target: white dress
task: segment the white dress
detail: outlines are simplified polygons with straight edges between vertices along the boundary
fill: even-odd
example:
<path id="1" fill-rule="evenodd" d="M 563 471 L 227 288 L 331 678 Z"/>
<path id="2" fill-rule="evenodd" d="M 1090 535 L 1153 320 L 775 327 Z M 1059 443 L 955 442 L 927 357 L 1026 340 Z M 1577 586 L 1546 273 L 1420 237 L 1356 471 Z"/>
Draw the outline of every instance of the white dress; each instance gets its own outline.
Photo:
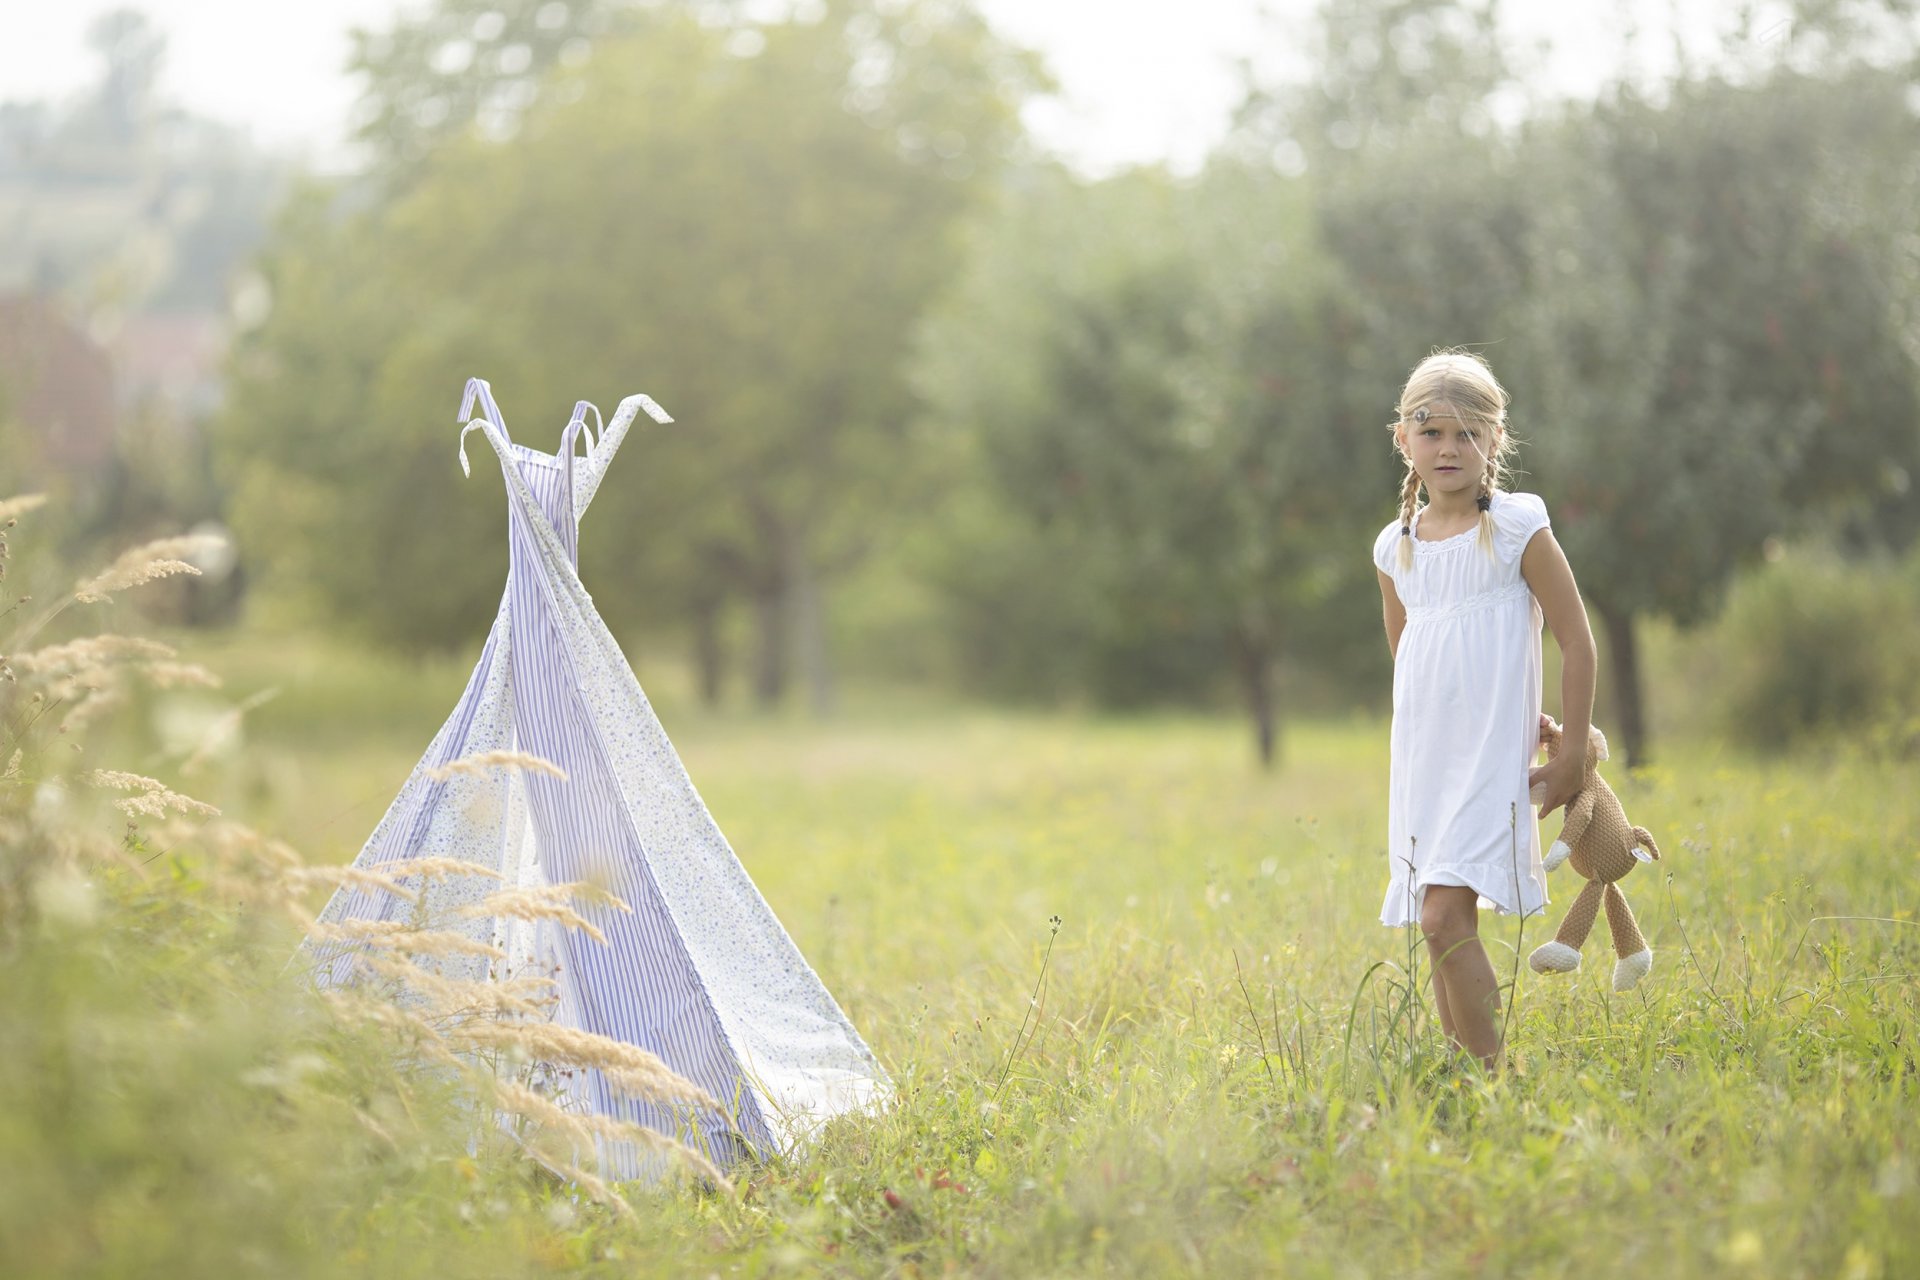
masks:
<path id="1" fill-rule="evenodd" d="M 1403 569 L 1399 561 L 1400 521 L 1394 520 L 1374 540 L 1374 563 L 1393 580 L 1408 619 L 1395 655 L 1388 825 L 1390 881 L 1381 912 L 1382 924 L 1396 927 L 1418 920 L 1426 885 L 1468 886 L 1503 914 L 1538 914 L 1547 903 L 1537 820 L 1528 795 L 1528 771 L 1538 752 L 1542 681 L 1542 613 L 1519 568 L 1530 537 L 1549 524 L 1545 505 L 1537 495 L 1497 492 L 1489 508 L 1495 528 L 1493 554 L 1480 547 L 1478 524 L 1452 538 L 1422 543 L 1415 515 L 1412 565 Z"/>

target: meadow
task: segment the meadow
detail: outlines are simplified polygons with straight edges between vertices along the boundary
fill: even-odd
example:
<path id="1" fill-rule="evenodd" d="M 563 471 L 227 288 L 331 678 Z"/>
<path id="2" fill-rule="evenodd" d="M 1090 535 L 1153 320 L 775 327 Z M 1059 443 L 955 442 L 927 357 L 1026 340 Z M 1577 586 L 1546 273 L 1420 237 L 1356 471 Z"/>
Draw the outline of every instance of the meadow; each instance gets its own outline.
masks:
<path id="1" fill-rule="evenodd" d="M 1278 771 L 1255 768 L 1242 725 L 1227 717 L 1012 714 L 869 691 L 831 723 L 700 711 L 671 666 L 639 658 L 635 666 L 716 818 L 786 926 L 892 1074 L 898 1102 L 882 1115 L 837 1121 L 814 1148 L 737 1173 L 730 1194 L 691 1181 L 629 1192 L 638 1214 L 622 1218 L 507 1153 L 469 1147 L 460 1102 L 419 1084 L 398 1091 L 376 1040 L 335 1028 L 283 967 L 294 927 L 226 904 L 185 853 L 156 847 L 145 879 L 98 872 L 84 911 L 10 877 L 8 892 L 39 904 L 0 949 L 0 1228 L 10 1275 L 981 1275 L 1573 1276 L 1605 1267 L 1652 1275 L 1900 1277 L 1920 1273 L 1915 877 L 1920 841 L 1911 765 L 1838 738 L 1787 758 L 1752 759 L 1709 741 L 1665 740 L 1657 765 L 1609 776 L 1666 856 L 1623 882 L 1657 958 L 1641 988 L 1616 996 L 1602 926 L 1573 977 L 1533 976 L 1518 959 L 1550 933 L 1579 883 L 1563 868 L 1545 920 L 1482 919 L 1509 997 L 1509 1071 L 1491 1082 L 1449 1061 L 1424 999 L 1425 951 L 1376 922 L 1385 881 L 1385 726 L 1365 717 L 1291 724 Z M 304 637 L 241 635 L 180 644 L 227 679 L 222 695 L 159 695 L 137 706 L 136 725 L 85 743 L 86 763 L 165 775 L 220 706 L 264 692 L 238 740 L 174 782 L 322 863 L 350 859 L 458 693 L 463 665 L 404 666 Z M 107 814 L 74 813 L 124 843 L 143 839 Z"/>

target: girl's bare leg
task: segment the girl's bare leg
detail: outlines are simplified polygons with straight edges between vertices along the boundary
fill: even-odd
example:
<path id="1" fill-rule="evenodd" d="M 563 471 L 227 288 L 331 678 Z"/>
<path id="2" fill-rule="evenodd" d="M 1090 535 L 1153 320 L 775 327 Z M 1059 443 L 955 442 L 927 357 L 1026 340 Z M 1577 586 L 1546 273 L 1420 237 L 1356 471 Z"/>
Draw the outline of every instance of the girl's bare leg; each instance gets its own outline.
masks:
<path id="1" fill-rule="evenodd" d="M 1461 886 L 1435 885 L 1426 887 L 1420 922 L 1434 963 L 1436 993 L 1445 985 L 1443 1029 L 1451 1019 L 1450 1037 L 1480 1061 L 1490 1075 L 1498 1070 L 1501 1048 L 1497 1014 L 1500 1004 L 1497 979 L 1477 932 L 1477 891 Z"/>
<path id="2" fill-rule="evenodd" d="M 1447 1039 L 1456 1051 L 1464 1052 L 1465 1048 L 1459 1038 L 1453 1019 L 1449 1003 L 1445 981 L 1441 972 L 1437 966 L 1432 969 L 1432 988 L 1437 1012 L 1441 1027 Z"/>

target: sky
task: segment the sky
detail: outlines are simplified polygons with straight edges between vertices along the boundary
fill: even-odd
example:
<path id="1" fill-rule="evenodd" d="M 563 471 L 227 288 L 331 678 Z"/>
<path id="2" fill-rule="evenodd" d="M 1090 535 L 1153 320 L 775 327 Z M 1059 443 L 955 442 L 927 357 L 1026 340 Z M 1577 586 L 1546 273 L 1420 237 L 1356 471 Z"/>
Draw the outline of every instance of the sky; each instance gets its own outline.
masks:
<path id="1" fill-rule="evenodd" d="M 1314 0 L 978 0 L 981 9 L 1008 37 L 1042 52 L 1062 86 L 1059 99 L 1034 105 L 1027 120 L 1038 137 L 1091 175 L 1138 163 L 1164 162 L 1182 171 L 1194 169 L 1223 131 L 1241 90 L 1238 62 L 1249 59 L 1266 74 L 1300 67 L 1311 47 Z M 344 72 L 351 26 L 384 26 L 416 0 L 107 0 L 0 0 L 0 102 L 62 98 L 78 91 L 97 75 L 84 32 L 98 14 L 126 4 L 144 11 L 168 37 L 162 96 L 198 114 L 243 124 L 264 147 L 299 150 L 318 168 L 336 168 L 348 161 L 345 138 L 356 85 Z M 1501 7 L 1510 45 L 1541 51 L 1541 85 L 1555 96 L 1587 96 L 1623 71 L 1634 79 L 1658 80 L 1673 71 L 1675 42 L 1696 57 L 1708 56 L 1740 7 L 1732 0 L 1509 0 Z M 1758 3 L 1760 39 L 1788 38 L 1778 4 Z"/>

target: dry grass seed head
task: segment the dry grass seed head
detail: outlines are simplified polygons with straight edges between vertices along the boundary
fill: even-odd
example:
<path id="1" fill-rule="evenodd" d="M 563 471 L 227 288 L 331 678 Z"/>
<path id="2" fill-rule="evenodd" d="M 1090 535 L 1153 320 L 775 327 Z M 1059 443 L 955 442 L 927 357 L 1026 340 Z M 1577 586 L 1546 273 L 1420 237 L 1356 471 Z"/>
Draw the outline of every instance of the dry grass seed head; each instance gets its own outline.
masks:
<path id="1" fill-rule="evenodd" d="M 46 493 L 28 493 L 19 495 L 0 501 L 0 526 L 20 516 L 44 506 L 48 500 Z"/>
<path id="2" fill-rule="evenodd" d="M 568 904 L 573 901 L 583 899 L 630 914 L 632 907 L 602 887 L 584 881 L 538 887 L 501 889 L 454 913 L 456 918 L 505 917 L 529 921 L 550 920 L 580 932 L 604 945 L 607 941 L 602 931 Z"/>
<path id="3" fill-rule="evenodd" d="M 82 775 L 83 781 L 98 788 L 131 791 L 136 794 L 114 801 L 115 805 L 130 816 L 148 816 L 162 820 L 172 812 L 217 816 L 220 811 L 215 807 L 174 792 L 157 780 L 126 772 L 107 770 L 95 770 Z"/>
<path id="4" fill-rule="evenodd" d="M 294 906 L 293 915 L 305 928 L 308 937 L 318 943 L 362 945 L 398 954 L 426 956 L 467 955 L 506 960 L 506 953 L 495 945 L 451 931 L 419 928 L 410 922 L 381 920 L 352 920 L 332 922 L 311 919 L 303 909 Z"/>
<path id="5" fill-rule="evenodd" d="M 400 1006 L 383 995 L 360 988 L 345 988 L 321 991 L 321 1000 L 338 1022 L 345 1026 L 369 1027 L 385 1034 L 402 1038 L 409 1047 L 423 1054 L 436 1065 L 467 1071 L 471 1065 L 462 1060 L 448 1044 L 440 1030 L 419 1014 Z"/>
<path id="6" fill-rule="evenodd" d="M 697 1084 L 675 1073 L 661 1059 L 641 1047 L 589 1032 L 550 1023 L 493 1024 L 475 1023 L 454 1029 L 449 1036 L 479 1048 L 518 1049 L 531 1060 L 583 1067 L 600 1071 L 614 1087 L 636 1100 L 666 1104 L 683 1103 L 723 1114 L 721 1104 Z"/>
<path id="7" fill-rule="evenodd" d="M 323 867 L 302 867 L 286 872 L 289 883 L 303 890 L 318 886 L 340 887 L 348 886 L 384 892 L 411 904 L 417 904 L 420 899 L 419 891 L 408 888 L 387 874 L 350 865 Z"/>
<path id="8" fill-rule="evenodd" d="M 366 952 L 355 957 L 356 970 L 400 984 L 406 994 L 420 1001 L 424 1017 L 441 1020 L 436 1032 L 446 1038 L 464 1038 L 464 1022 L 471 1019 L 520 1018 L 544 1019 L 550 1015 L 554 998 L 552 984 L 543 978 L 525 978 L 504 982 L 450 978 L 432 972 L 397 955 Z"/>
<path id="9" fill-rule="evenodd" d="M 144 678 L 153 688 L 163 690 L 183 688 L 219 688 L 222 682 L 216 674 L 199 664 L 170 661 L 143 662 L 130 669 Z"/>
<path id="10" fill-rule="evenodd" d="M 483 865 L 457 858 L 438 856 L 425 856 L 405 859 L 398 859 L 379 864 L 382 874 L 396 878 L 409 878 L 417 876 L 427 879 L 437 879 L 455 876 L 475 876 L 497 880 L 502 879 L 499 872 Z"/>
<path id="11" fill-rule="evenodd" d="M 11 657 L 10 662 L 21 675 L 53 678 L 91 671 L 126 662 L 169 660 L 177 657 L 177 652 L 167 645 L 142 637 L 102 634 L 47 646 Z"/>
<path id="12" fill-rule="evenodd" d="M 548 760 L 530 753 L 501 750 L 494 750 L 460 758 L 427 771 L 427 776 L 436 781 L 446 781 L 459 774 L 482 775 L 490 769 L 508 768 L 551 776 L 563 781 L 569 777 L 559 766 Z"/>
<path id="13" fill-rule="evenodd" d="M 83 603 L 101 602 L 121 591 L 167 577 L 182 575 L 199 575 L 201 570 L 190 562 L 191 558 L 220 553 L 225 547 L 225 540 L 213 535 L 193 534 L 157 540 L 133 548 L 124 553 L 103 571 L 76 584 L 74 598 Z"/>
<path id="14" fill-rule="evenodd" d="M 613 1142 L 629 1142 L 651 1150 L 666 1153 L 684 1162 L 693 1172 L 712 1181 L 730 1194 L 733 1185 L 707 1157 L 690 1146 L 648 1126 L 602 1115 L 570 1112 L 539 1093 L 512 1081 L 496 1081 L 495 1098 L 502 1108 L 533 1121 L 548 1136 L 564 1138 L 573 1145 L 592 1148 L 596 1137 Z"/>

